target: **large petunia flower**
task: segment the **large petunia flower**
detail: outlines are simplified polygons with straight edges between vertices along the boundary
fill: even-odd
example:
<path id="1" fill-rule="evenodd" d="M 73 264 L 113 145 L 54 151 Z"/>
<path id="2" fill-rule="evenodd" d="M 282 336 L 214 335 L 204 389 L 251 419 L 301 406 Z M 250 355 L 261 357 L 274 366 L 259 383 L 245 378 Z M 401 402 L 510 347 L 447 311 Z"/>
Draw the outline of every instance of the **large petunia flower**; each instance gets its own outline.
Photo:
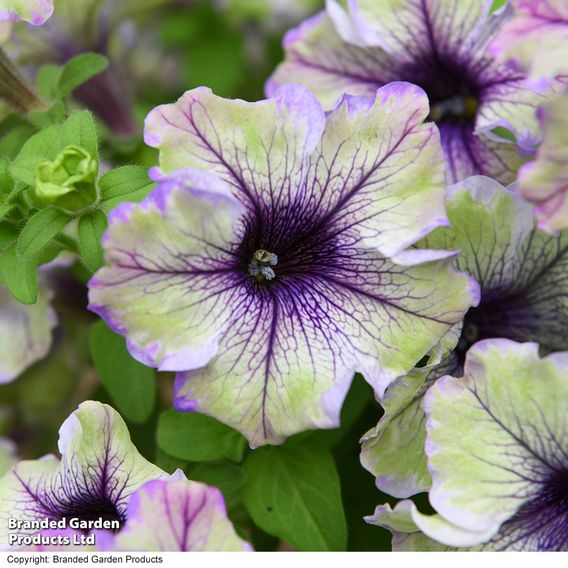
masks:
<path id="1" fill-rule="evenodd" d="M 511 69 L 486 52 L 487 43 L 505 18 L 505 11 L 490 13 L 491 0 L 352 0 L 347 14 L 334 0 L 328 0 L 326 10 L 288 33 L 284 41 L 286 60 L 277 70 L 267 85 L 267 93 L 272 94 L 277 86 L 289 82 L 302 84 L 310 88 L 326 106 L 330 106 L 344 93 L 369 96 L 377 87 L 393 81 L 410 81 L 422 87 L 429 96 L 431 107 L 429 118 L 439 126 L 447 167 L 448 181 L 454 182 L 476 174 L 486 175 L 504 183 L 512 183 L 526 151 L 531 151 L 538 140 L 538 123 L 535 116 L 535 107 L 545 99 L 525 87 L 525 74 Z M 515 134 L 516 144 L 505 131 Z"/>
<path id="2" fill-rule="evenodd" d="M 10 543 L 10 538 L 39 536 L 41 541 L 31 543 L 34 550 L 65 549 L 73 545 L 73 539 L 94 532 L 82 526 L 72 524 L 100 520 L 118 522 L 118 530 L 96 530 L 94 546 L 99 549 L 166 551 L 189 550 L 247 550 L 251 547 L 238 537 L 226 515 L 223 498 L 217 489 L 187 480 L 181 470 L 171 476 L 142 457 L 132 443 L 125 423 L 113 408 L 98 402 L 86 401 L 65 421 L 60 430 L 59 446 L 61 462 L 52 455 L 33 461 L 21 461 L 0 480 L 0 548 L 31 545 L 24 540 Z M 49 520 L 66 522 L 66 526 L 46 529 L 28 528 L 24 524 L 15 529 L 9 527 L 9 519 L 20 523 Z M 71 543 L 65 543 L 63 537 L 70 539 Z M 133 537 L 138 545 L 133 548 Z"/>
<path id="3" fill-rule="evenodd" d="M 450 188 L 447 203 L 451 228 L 439 229 L 427 237 L 421 246 L 443 249 L 459 249 L 461 253 L 456 260 L 457 267 L 473 276 L 481 285 L 481 302 L 466 314 L 463 325 L 447 335 L 440 351 L 447 354 L 440 363 L 440 354 L 423 367 L 396 381 L 387 391 L 382 403 L 385 413 L 378 425 L 365 436 L 362 453 L 362 464 L 375 475 L 379 489 L 398 497 L 405 497 L 429 489 L 431 481 L 424 452 L 425 420 L 421 405 L 424 394 L 437 378 L 447 374 L 458 376 L 462 375 L 465 352 L 476 341 L 495 337 L 538 342 L 545 352 L 568 350 L 568 231 L 556 238 L 550 237 L 535 228 L 531 206 L 514 193 L 487 178 L 473 177 Z"/>
<path id="4" fill-rule="evenodd" d="M 12 21 L 23 20 L 28 22 L 35 26 L 43 24 L 53 13 L 53 0 L 0 0 L 0 20 L 8 20 Z"/>
<path id="5" fill-rule="evenodd" d="M 551 234 L 556 234 L 561 230 L 568 228 L 568 94 L 564 94 L 549 104 L 540 109 L 539 116 L 543 124 L 544 138 L 538 152 L 536 160 L 523 166 L 519 174 L 519 186 L 521 194 L 535 205 L 535 213 L 539 221 L 539 227 Z"/>
<path id="6" fill-rule="evenodd" d="M 568 510 L 567 491 L 568 469 L 568 414 L 568 353 L 564 352 L 540 358 L 538 345 L 533 343 L 520 344 L 508 340 L 498 339 L 479 342 L 468 352 L 463 378 L 443 377 L 427 392 L 424 405 L 427 417 L 426 451 L 433 484 L 429 496 L 431 504 L 438 514 L 433 516 L 421 514 L 411 502 L 401 502 L 394 510 L 381 505 L 367 521 L 391 528 L 395 534 L 395 546 L 413 549 L 425 546 L 432 550 L 434 544 L 419 534 L 418 530 L 443 545 L 455 547 L 473 547 L 482 550 L 568 551 Z"/>
<path id="7" fill-rule="evenodd" d="M 567 45 L 568 41 L 568 4 L 563 0 L 511 0 L 514 11 L 514 17 L 504 25 L 489 48 L 495 55 L 504 59 L 513 67 L 527 72 L 533 86 L 538 89 L 546 88 L 555 77 L 568 75 Z"/>
<path id="8" fill-rule="evenodd" d="M 32 364 L 46 356 L 52 344 L 52 331 L 56 324 L 57 320 L 55 313 L 50 304 L 51 291 L 42 283 L 37 302 L 32 305 L 24 305 L 13 298 L 5 287 L 0 284 L 0 384 L 6 383 L 15 379 Z"/>
<path id="9" fill-rule="evenodd" d="M 143 204 L 119 206 L 111 215 L 105 243 L 106 264 L 90 282 L 90 308 L 127 339 L 130 352 L 140 361 L 163 370 L 177 371 L 175 408 L 207 413 L 243 432 L 253 445 L 281 442 L 289 435 L 308 428 L 328 428 L 338 425 L 340 408 L 355 371 L 360 371 L 379 394 L 397 377 L 412 367 L 476 300 L 477 285 L 451 268 L 447 252 L 404 250 L 435 227 L 447 223 L 443 205 L 443 163 L 436 127 L 422 123 L 428 111 L 425 94 L 413 85 L 396 83 L 379 90 L 374 99 L 346 97 L 327 116 L 313 96 L 301 86 L 284 87 L 272 100 L 253 103 L 220 99 L 204 88 L 187 92 L 177 103 L 156 108 L 146 120 L 146 143 L 159 148 L 161 172 L 153 172 L 159 186 Z M 388 259 L 394 254 L 403 265 Z"/>

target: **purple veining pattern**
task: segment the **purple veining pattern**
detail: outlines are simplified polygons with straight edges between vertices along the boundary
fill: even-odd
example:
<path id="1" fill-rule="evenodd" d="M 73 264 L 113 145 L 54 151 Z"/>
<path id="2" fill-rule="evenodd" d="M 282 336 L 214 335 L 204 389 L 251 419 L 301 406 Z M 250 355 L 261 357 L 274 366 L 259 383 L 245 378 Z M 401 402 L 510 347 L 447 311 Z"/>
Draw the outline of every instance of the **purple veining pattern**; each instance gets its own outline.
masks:
<path id="1" fill-rule="evenodd" d="M 99 546 L 102 550 L 119 551 L 162 551 L 166 552 L 213 551 L 248 551 L 253 550 L 250 545 L 238 537 L 226 513 L 224 499 L 219 489 L 188 480 L 168 481 L 155 480 L 147 483 L 134 493 L 129 503 L 127 512 L 128 520 L 119 534 L 112 535 L 108 533 L 99 537 Z"/>
<path id="2" fill-rule="evenodd" d="M 32 529 L 8 530 L 8 518 L 26 521 L 49 519 L 54 520 L 77 518 L 84 520 L 93 520 L 101 518 L 125 522 L 127 504 L 133 492 L 149 479 L 166 478 L 167 474 L 141 457 L 130 440 L 126 426 L 118 414 L 110 406 L 87 400 L 67 419 L 60 430 L 59 448 L 62 455 L 61 462 L 53 456 L 47 456 L 39 460 L 20 462 L 0 480 L 0 547 L 7 548 L 10 534 L 29 535 L 39 532 Z"/>
<path id="3" fill-rule="evenodd" d="M 451 268 L 451 254 L 414 251 L 407 256 L 405 249 L 437 226 L 448 224 L 443 207 L 444 166 L 436 127 L 422 123 L 428 111 L 425 94 L 415 86 L 396 82 L 380 90 L 373 99 L 347 97 L 327 116 L 312 95 L 299 85 L 286 87 L 272 100 L 256 103 L 222 100 L 205 88 L 188 92 L 176 104 L 155 108 L 146 121 L 146 142 L 161 149 L 161 172 L 153 172 L 159 186 L 143 204 L 122 206 L 113 212 L 104 244 L 107 264 L 90 282 L 90 308 L 126 338 L 132 354 L 146 364 L 177 372 L 175 406 L 180 410 L 207 412 L 244 433 L 253 445 L 282 442 L 287 436 L 305 429 L 337 426 L 342 403 L 354 372 L 360 370 L 379 394 L 399 375 L 409 370 L 477 300 L 477 284 Z M 259 248 L 277 254 L 276 279 L 260 283 L 248 272 L 252 257 Z M 395 263 L 388 255 L 405 260 L 406 265 Z"/>
<path id="4" fill-rule="evenodd" d="M 331 106 L 344 93 L 369 96 L 380 86 L 393 81 L 410 81 L 422 87 L 428 94 L 432 108 L 431 118 L 440 128 L 447 168 L 448 182 L 454 182 L 476 174 L 486 175 L 504 183 L 513 183 L 519 167 L 533 150 L 540 137 L 535 109 L 547 99 L 544 93 L 538 94 L 527 88 L 525 75 L 494 59 L 487 51 L 487 44 L 506 19 L 507 10 L 489 15 L 490 2 L 467 0 L 458 3 L 445 0 L 407 0 L 394 6 L 388 1 L 373 4 L 365 0 L 352 0 L 348 15 L 333 1 L 328 1 L 328 10 L 317 15 L 288 33 L 284 42 L 286 58 L 266 85 L 267 94 L 272 95 L 279 86 L 286 83 L 300 83 L 311 89 L 326 106 Z M 502 127 L 515 134 L 516 144 L 503 137 L 496 127 Z"/>

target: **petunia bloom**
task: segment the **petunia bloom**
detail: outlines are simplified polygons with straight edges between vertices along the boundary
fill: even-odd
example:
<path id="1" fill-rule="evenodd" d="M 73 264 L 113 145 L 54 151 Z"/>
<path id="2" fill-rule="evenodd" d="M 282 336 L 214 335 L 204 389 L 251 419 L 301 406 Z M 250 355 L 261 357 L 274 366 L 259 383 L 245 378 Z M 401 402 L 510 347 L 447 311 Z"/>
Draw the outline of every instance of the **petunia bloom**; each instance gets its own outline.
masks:
<path id="1" fill-rule="evenodd" d="M 238 537 L 226 515 L 222 494 L 216 489 L 187 480 L 181 470 L 171 476 L 142 457 L 132 443 L 125 423 L 113 408 L 98 402 L 86 401 L 65 421 L 60 430 L 59 446 L 61 462 L 52 455 L 33 461 L 21 461 L 0 480 L 0 548 L 32 546 L 34 550 L 65 549 L 78 544 L 82 537 L 96 537 L 87 545 L 97 548 L 117 550 L 132 550 L 131 537 L 137 539 L 136 550 L 162 551 L 191 550 L 247 550 L 251 547 Z M 35 527 L 34 522 L 64 522 L 56 527 Z M 92 523 L 108 523 L 101 527 Z M 148 498 L 153 500 L 148 510 Z"/>
<path id="2" fill-rule="evenodd" d="M 439 126 L 447 168 L 448 182 L 455 182 L 472 175 L 483 174 L 505 183 L 512 183 L 526 153 L 533 151 L 540 133 L 534 110 L 545 98 L 525 87 L 525 74 L 511 69 L 487 53 L 487 43 L 505 19 L 505 11 L 490 13 L 491 2 L 473 0 L 352 0 L 347 14 L 334 0 L 328 0 L 326 10 L 288 33 L 284 41 L 286 58 L 266 85 L 268 95 L 283 83 L 300 83 L 310 88 L 328 108 L 344 93 L 368 96 L 378 87 L 393 81 L 410 81 L 422 87 L 429 96 L 431 107 L 429 118 Z"/>
<path id="3" fill-rule="evenodd" d="M 50 292 L 46 286 L 42 284 L 37 302 L 32 305 L 24 305 L 13 298 L 5 287 L 0 284 L 0 384 L 7 383 L 15 379 L 32 364 L 46 356 L 52 344 L 52 331 L 56 324 L 57 320 L 55 313 L 50 304 Z"/>
<path id="4" fill-rule="evenodd" d="M 23 20 L 30 23 L 35 26 L 43 24 L 53 13 L 53 0 L 0 0 L 0 20 L 8 20 L 12 21 Z"/>
<path id="5" fill-rule="evenodd" d="M 568 468 L 568 449 L 566 408 L 568 404 L 568 353 L 564 352 L 540 358 L 538 345 L 533 343 L 522 344 L 502 339 L 480 341 L 468 352 L 463 378 L 443 377 L 426 394 L 424 406 L 427 417 L 426 451 L 433 482 L 429 497 L 432 506 L 439 514 L 431 516 L 421 514 L 411 502 L 400 502 L 393 512 L 388 506 L 380 506 L 368 521 L 391 529 L 395 535 L 395 546 L 406 549 L 435 548 L 434 540 L 448 547 L 472 547 L 477 550 L 568 551 L 568 504 L 566 498 L 566 484 Z"/>
<path id="6" fill-rule="evenodd" d="M 568 41 L 568 4 L 562 0 L 510 0 L 514 10 L 514 17 L 504 25 L 489 48 L 495 55 L 504 59 L 513 67 L 527 72 L 533 87 L 539 89 L 547 88 L 555 77 L 568 75 L 568 60 L 566 56 L 566 45 Z"/>
<path id="7" fill-rule="evenodd" d="M 545 353 L 568 350 L 568 338 L 565 331 L 568 327 L 568 231 L 556 238 L 550 237 L 536 228 L 531 207 L 517 194 L 484 177 L 473 177 L 450 188 L 447 203 L 451 228 L 439 229 L 428 236 L 419 246 L 440 249 L 458 249 L 462 252 L 456 259 L 457 267 L 473 276 L 481 285 L 481 301 L 467 313 L 461 326 L 446 336 L 439 355 L 394 383 L 380 402 L 386 410 L 378 425 L 365 436 L 362 453 L 362 464 L 375 475 L 378 488 L 397 497 L 406 497 L 429 489 L 431 482 L 424 453 L 425 419 L 421 405 L 424 394 L 437 378 L 447 374 L 461 377 L 465 355 L 470 346 L 479 340 L 498 337 L 521 341 L 537 341 Z"/>
<path id="8" fill-rule="evenodd" d="M 443 203 L 443 162 L 436 127 L 422 123 L 428 111 L 426 95 L 414 85 L 395 83 L 381 89 L 373 99 L 346 97 L 329 114 L 303 86 L 285 86 L 273 99 L 256 103 L 220 99 L 204 88 L 189 91 L 177 103 L 156 108 L 147 118 L 145 140 L 160 150 L 160 171 L 153 172 L 159 186 L 143 203 L 115 208 L 104 243 L 106 264 L 90 282 L 90 308 L 126 339 L 134 358 L 163 370 L 177 371 L 175 405 L 178 410 L 205 412 L 241 431 L 253 445 L 282 442 L 289 435 L 310 428 L 331 428 L 338 424 L 341 405 L 356 370 L 380 393 L 398 376 L 408 371 L 476 301 L 477 287 L 470 279 L 452 270 L 448 253 L 405 249 L 436 227 L 447 223 Z"/>
<path id="9" fill-rule="evenodd" d="M 233 526 L 227 517 L 224 499 L 220 491 L 201 483 L 179 479 L 170 481 L 158 480 L 150 481 L 134 493 L 128 506 L 127 515 L 128 519 L 121 531 L 116 534 L 106 533 L 99 541 L 99 548 L 104 550 L 125 551 L 248 551 L 252 550 L 250 545 L 238 537 Z"/>
<path id="10" fill-rule="evenodd" d="M 539 150 L 535 161 L 524 165 L 519 174 L 519 190 L 524 197 L 535 205 L 535 214 L 539 221 L 539 227 L 550 234 L 555 234 L 564 229 L 568 228 L 568 94 L 564 94 L 549 104 L 540 109 L 539 116 L 543 124 L 544 138 Z"/>

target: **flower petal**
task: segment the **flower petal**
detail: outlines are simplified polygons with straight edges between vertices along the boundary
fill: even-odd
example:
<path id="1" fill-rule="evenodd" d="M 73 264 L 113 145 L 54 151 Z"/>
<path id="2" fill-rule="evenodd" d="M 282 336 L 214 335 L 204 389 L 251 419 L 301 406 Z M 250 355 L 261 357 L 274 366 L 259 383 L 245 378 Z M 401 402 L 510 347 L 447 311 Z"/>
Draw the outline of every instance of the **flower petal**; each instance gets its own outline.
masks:
<path id="1" fill-rule="evenodd" d="M 196 171 L 182 171 L 173 176 L 165 178 L 144 202 L 143 206 L 128 204 L 115 208 L 109 219 L 110 226 L 104 241 L 106 260 L 109 266 L 101 269 L 90 282 L 90 309 L 96 312 L 118 333 L 127 334 L 130 353 L 141 362 L 165 370 L 185 370 L 204 366 L 217 352 L 218 337 L 228 326 L 222 315 L 230 299 L 239 300 L 234 291 L 242 280 L 232 274 L 234 261 L 230 255 L 235 239 L 235 227 L 244 210 L 231 194 L 229 186 L 208 173 Z"/>
<path id="2" fill-rule="evenodd" d="M 270 100 L 253 103 L 223 99 L 212 94 L 209 89 L 201 88 L 189 91 L 174 104 L 157 107 L 146 118 L 145 143 L 160 150 L 160 168 L 166 173 L 185 168 L 194 168 L 215 174 L 230 186 L 244 204 L 258 215 L 263 212 L 264 194 L 270 190 L 272 200 L 292 199 L 305 174 L 307 158 L 321 138 L 325 117 L 321 106 L 308 91 L 297 86 L 287 86 Z"/>
<path id="3" fill-rule="evenodd" d="M 567 545 L 566 534 L 565 474 L 566 470 L 566 404 L 568 400 L 568 357 L 565 353 L 540 359 L 537 344 L 520 344 L 507 340 L 496 339 L 479 342 L 468 353 L 463 380 L 447 377 L 439 380 L 427 393 L 424 404 L 427 417 L 427 436 L 426 451 L 433 482 L 430 498 L 432 505 L 445 520 L 464 530 L 482 535 L 477 542 L 485 542 L 502 529 L 493 546 L 502 549 L 545 550 L 565 550 Z M 469 545 L 475 542 L 456 542 L 448 533 L 431 526 L 427 533 L 446 544 Z"/>
<path id="4" fill-rule="evenodd" d="M 189 481 L 164 481 L 156 480 L 147 483 L 134 493 L 128 506 L 128 521 L 119 533 L 109 543 L 105 543 L 105 550 L 124 551 L 162 551 L 166 552 L 211 551 L 219 552 L 252 550 L 249 544 L 239 538 L 227 516 L 223 496 L 219 490 L 200 483 Z"/>
<path id="5" fill-rule="evenodd" d="M 557 238 L 550 237 L 537 230 L 534 224 L 531 207 L 516 194 L 504 188 L 489 178 L 473 177 L 450 188 L 447 202 L 448 214 L 452 224 L 452 228 L 439 230 L 425 238 L 421 246 L 428 248 L 462 250 L 456 261 L 457 268 L 470 274 L 481 285 L 481 301 L 479 307 L 472 310 L 466 317 L 477 338 L 503 337 L 520 341 L 538 341 L 542 348 L 551 351 L 568 349 L 568 341 L 564 332 L 568 323 L 568 231 Z"/>
<path id="6" fill-rule="evenodd" d="M 12 20 L 10 21 L 24 20 L 34 25 L 41 25 L 53 14 L 53 0 L 0 0 L 0 20 Z"/>
<path id="7" fill-rule="evenodd" d="M 533 86 L 538 89 L 546 88 L 556 76 L 568 74 L 568 62 L 566 58 L 566 45 L 568 41 L 568 5 L 562 1 L 548 0 L 511 0 L 516 14 L 504 27 L 489 48 L 494 54 L 506 60 L 515 67 L 527 71 Z"/>
<path id="8" fill-rule="evenodd" d="M 51 346 L 52 340 L 52 331 L 57 322 L 56 315 L 50 304 L 51 293 L 43 283 L 40 287 L 38 299 L 34 305 L 23 305 L 13 298 L 5 287 L 0 285 L 0 384 L 12 381 L 31 365 L 46 356 Z"/>
<path id="9" fill-rule="evenodd" d="M 519 175 L 519 185 L 521 194 L 536 206 L 535 212 L 538 219 L 540 228 L 551 234 L 557 234 L 559 230 L 568 229 L 568 95 L 564 94 L 540 110 L 540 117 L 543 124 L 544 138 L 538 152 L 537 159 L 523 167 Z"/>

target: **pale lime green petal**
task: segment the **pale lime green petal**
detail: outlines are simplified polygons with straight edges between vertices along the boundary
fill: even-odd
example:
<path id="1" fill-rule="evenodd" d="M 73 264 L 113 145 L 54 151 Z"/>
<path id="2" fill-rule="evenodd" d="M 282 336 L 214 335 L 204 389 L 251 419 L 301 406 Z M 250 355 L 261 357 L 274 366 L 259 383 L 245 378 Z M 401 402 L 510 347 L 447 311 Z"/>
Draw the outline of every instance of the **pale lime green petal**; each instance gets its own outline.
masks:
<path id="1" fill-rule="evenodd" d="M 45 285 L 41 284 L 37 302 L 32 305 L 23 305 L 13 298 L 5 287 L 0 284 L 0 384 L 9 382 L 17 378 L 26 368 L 47 355 L 52 344 L 52 331 L 57 321 L 55 313 L 50 304 L 51 293 Z"/>
<path id="2" fill-rule="evenodd" d="M 39 25 L 45 22 L 53 12 L 53 0 L 0 0 L 0 20 L 24 20 L 35 25 Z"/>
<path id="3" fill-rule="evenodd" d="M 116 551 L 150 551 L 173 552 L 207 551 L 222 552 L 251 550 L 251 546 L 239 537 L 227 516 L 223 497 L 219 489 L 191 481 L 149 481 L 132 496 L 128 508 L 128 520 L 119 534 L 104 548 Z"/>
<path id="4" fill-rule="evenodd" d="M 511 0 L 515 11 L 514 16 L 507 22 L 491 46 L 493 52 L 517 67 L 527 71 L 530 78 L 535 87 L 545 86 L 552 78 L 568 74 L 568 60 L 566 56 L 566 46 L 568 42 L 568 5 L 562 0 Z"/>
<path id="5" fill-rule="evenodd" d="M 568 228 L 568 95 L 562 95 L 542 109 L 540 116 L 543 124 L 544 134 L 543 142 L 539 148 L 536 160 L 524 166 L 519 175 L 519 188 L 522 195 L 535 205 L 535 212 L 541 228 L 551 234 L 555 234 L 564 229 Z"/>
<path id="6" fill-rule="evenodd" d="M 430 501 L 437 512 L 449 523 L 461 529 L 485 536 L 477 542 L 486 542 L 502 528 L 497 547 L 555 550 L 566 545 L 561 531 L 566 515 L 556 502 L 564 495 L 559 493 L 556 500 L 553 493 L 559 480 L 554 477 L 559 468 L 565 467 L 568 389 L 567 373 L 568 359 L 565 353 L 540 359 L 537 344 L 521 344 L 506 340 L 495 339 L 478 342 L 468 353 L 463 380 L 447 377 L 439 380 L 427 393 L 424 403 L 427 419 L 427 436 L 426 451 L 433 480 Z M 450 545 L 453 537 L 445 528 L 419 519 L 423 531 Z"/>

